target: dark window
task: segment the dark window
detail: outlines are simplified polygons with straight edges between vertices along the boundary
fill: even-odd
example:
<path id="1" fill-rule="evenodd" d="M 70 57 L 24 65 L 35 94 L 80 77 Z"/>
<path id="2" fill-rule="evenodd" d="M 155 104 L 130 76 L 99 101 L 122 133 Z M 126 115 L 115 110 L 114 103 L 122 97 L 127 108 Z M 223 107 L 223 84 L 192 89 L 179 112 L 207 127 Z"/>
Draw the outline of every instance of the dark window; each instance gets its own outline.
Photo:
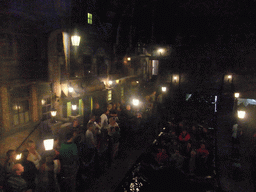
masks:
<path id="1" fill-rule="evenodd" d="M 46 98 L 45 98 L 41 100 L 42 104 L 42 119 L 43 121 L 51 118 L 51 101 L 50 97 Z"/>

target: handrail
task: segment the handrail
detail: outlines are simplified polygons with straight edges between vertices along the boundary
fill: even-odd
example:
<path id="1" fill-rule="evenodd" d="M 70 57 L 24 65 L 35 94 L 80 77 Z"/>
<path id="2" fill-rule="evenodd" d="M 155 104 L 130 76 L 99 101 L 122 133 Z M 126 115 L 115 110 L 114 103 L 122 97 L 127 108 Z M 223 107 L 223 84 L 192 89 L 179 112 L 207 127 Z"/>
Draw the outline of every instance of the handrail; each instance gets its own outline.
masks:
<path id="1" fill-rule="evenodd" d="M 29 134 L 22 142 L 19 146 L 19 147 L 16 148 L 16 151 L 18 151 L 21 147 L 32 134 L 39 126 L 42 121 L 42 120 L 37 124 L 36 123 L 35 127 Z"/>

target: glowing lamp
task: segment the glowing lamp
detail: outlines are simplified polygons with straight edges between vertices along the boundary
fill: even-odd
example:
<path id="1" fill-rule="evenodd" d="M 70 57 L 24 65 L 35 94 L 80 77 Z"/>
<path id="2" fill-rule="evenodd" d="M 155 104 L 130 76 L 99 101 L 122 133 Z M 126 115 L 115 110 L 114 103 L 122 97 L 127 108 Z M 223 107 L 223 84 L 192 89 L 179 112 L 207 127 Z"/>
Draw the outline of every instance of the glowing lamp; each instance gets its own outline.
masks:
<path id="1" fill-rule="evenodd" d="M 51 150 L 53 149 L 54 141 L 54 139 L 46 139 L 42 142 L 44 142 L 44 146 L 46 151 Z"/>
<path id="2" fill-rule="evenodd" d="M 76 110 L 77 109 L 77 105 L 72 105 L 72 110 Z"/>
<path id="3" fill-rule="evenodd" d="M 80 42 L 80 36 L 76 35 L 72 36 L 71 37 L 71 41 L 73 46 L 79 46 Z"/>
<path id="4" fill-rule="evenodd" d="M 133 104 L 134 106 L 138 106 L 139 104 L 139 100 L 137 99 L 133 99 Z"/>
<path id="5" fill-rule="evenodd" d="M 22 153 L 16 155 L 16 160 L 20 160 L 22 156 Z"/>
<path id="6" fill-rule="evenodd" d="M 74 90 L 73 87 L 69 87 L 68 89 L 71 94 Z"/>
<path id="7" fill-rule="evenodd" d="M 110 81 L 108 82 L 110 86 L 111 85 L 113 84 L 113 81 Z"/>
<path id="8" fill-rule="evenodd" d="M 43 106 L 46 102 L 43 98 L 41 101 L 41 102 Z"/>
<path id="9" fill-rule="evenodd" d="M 159 54 L 162 55 L 164 51 L 164 49 L 158 49 Z"/>
<path id="10" fill-rule="evenodd" d="M 246 118 L 245 117 L 246 112 L 244 111 L 237 111 L 238 118 L 242 119 Z"/>
<path id="11" fill-rule="evenodd" d="M 235 98 L 239 98 L 240 94 L 238 93 L 234 93 Z"/>
<path id="12" fill-rule="evenodd" d="M 139 82 L 140 81 L 136 81 L 137 85 Z"/>
<path id="13" fill-rule="evenodd" d="M 54 117 L 57 115 L 57 110 L 53 109 L 51 111 L 51 116 Z"/>
<path id="14" fill-rule="evenodd" d="M 166 87 L 162 87 L 162 92 L 166 92 L 167 88 Z"/>
<path id="15" fill-rule="evenodd" d="M 127 60 L 130 61 L 131 61 L 131 57 L 128 57 Z"/>

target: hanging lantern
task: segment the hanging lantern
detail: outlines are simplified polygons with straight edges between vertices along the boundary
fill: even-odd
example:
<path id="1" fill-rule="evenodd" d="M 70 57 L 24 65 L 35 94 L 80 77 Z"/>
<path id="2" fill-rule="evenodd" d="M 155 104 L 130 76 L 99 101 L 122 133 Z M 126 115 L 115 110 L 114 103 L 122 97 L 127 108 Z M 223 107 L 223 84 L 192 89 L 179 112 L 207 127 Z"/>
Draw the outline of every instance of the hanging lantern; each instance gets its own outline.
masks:
<path id="1" fill-rule="evenodd" d="M 51 116 L 54 117 L 57 115 L 57 110 L 53 109 L 51 111 Z"/>

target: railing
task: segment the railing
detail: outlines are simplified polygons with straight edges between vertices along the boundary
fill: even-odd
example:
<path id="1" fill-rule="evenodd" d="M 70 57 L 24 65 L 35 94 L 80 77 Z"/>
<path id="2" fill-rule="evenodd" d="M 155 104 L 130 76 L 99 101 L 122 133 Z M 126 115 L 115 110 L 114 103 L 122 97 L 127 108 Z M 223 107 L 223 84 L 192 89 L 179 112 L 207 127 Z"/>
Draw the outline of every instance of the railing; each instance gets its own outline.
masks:
<path id="1" fill-rule="evenodd" d="M 27 140 L 32 134 L 33 132 L 34 134 L 34 132 L 39 126 L 42 121 L 39 122 L 39 123 L 35 125 L 35 127 L 29 134 L 22 142 L 19 146 L 19 147 L 16 148 L 16 151 L 18 151 L 21 147 Z"/>

